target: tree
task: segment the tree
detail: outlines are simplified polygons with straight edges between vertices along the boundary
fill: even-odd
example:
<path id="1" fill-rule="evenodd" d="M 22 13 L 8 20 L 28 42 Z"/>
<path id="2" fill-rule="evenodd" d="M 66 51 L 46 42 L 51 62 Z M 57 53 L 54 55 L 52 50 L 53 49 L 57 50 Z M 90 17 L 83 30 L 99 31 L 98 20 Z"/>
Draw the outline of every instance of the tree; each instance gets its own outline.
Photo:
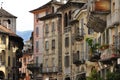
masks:
<path id="1" fill-rule="evenodd" d="M 91 72 L 90 76 L 86 79 L 88 80 L 105 80 L 103 79 L 102 79 L 96 69 L 93 69 Z"/>

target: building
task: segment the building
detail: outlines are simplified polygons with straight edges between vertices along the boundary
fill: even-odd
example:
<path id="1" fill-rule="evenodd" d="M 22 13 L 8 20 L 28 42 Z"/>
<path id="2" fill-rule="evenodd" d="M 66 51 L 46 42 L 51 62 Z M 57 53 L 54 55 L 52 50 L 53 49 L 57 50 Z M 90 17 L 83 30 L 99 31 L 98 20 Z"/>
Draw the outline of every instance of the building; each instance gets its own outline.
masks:
<path id="1" fill-rule="evenodd" d="M 21 62 L 17 62 L 17 57 L 19 57 L 23 54 L 19 51 L 21 51 L 23 47 L 23 40 L 22 38 L 18 36 L 14 33 L 5 27 L 1 26 L 0 27 L 0 38 L 1 38 L 0 42 L 1 40 L 0 47 L 1 45 L 0 50 L 0 64 L 1 62 L 0 67 L 0 79 L 7 79 L 14 80 L 18 79 L 18 73 L 19 75 L 18 68 L 22 66 L 20 66 L 21 64 Z"/>
<path id="2" fill-rule="evenodd" d="M 83 50 L 85 49 L 82 49 L 84 47 L 82 46 L 80 47 L 80 45 L 79 47 L 80 43 L 76 42 L 75 37 L 76 39 L 76 32 L 77 32 L 76 30 L 80 31 L 79 30 L 79 25 L 80 25 L 82 24 L 78 24 L 81 23 L 81 19 L 80 21 L 76 20 L 74 20 L 74 14 L 72 13 L 76 13 L 76 11 L 83 7 L 85 3 L 86 2 L 82 1 L 77 2 L 72 0 L 70 1 L 69 1 L 58 9 L 61 12 L 62 16 L 62 61 L 63 59 L 62 64 L 62 68 L 63 72 L 62 77 L 63 75 L 63 80 L 74 80 L 74 75 L 76 75 L 75 71 L 75 66 L 73 64 L 73 56 L 74 54 L 72 53 L 80 52 L 80 54 L 84 54 L 84 52 L 84 51 L 82 52 L 81 50 Z M 79 23 L 75 25 L 75 23 L 73 22 L 77 22 Z M 76 71 L 78 71 L 77 69 L 79 68 L 76 68 Z M 81 43 L 81 45 L 84 45 L 84 44 Z M 81 57 L 84 59 L 82 55 Z M 80 49 L 81 47 L 81 49 L 80 51 Z M 72 70 L 73 68 L 74 70 Z"/>
<path id="3" fill-rule="evenodd" d="M 42 72 L 43 80 L 48 80 L 46 79 L 53 80 L 62 80 L 62 41 L 61 43 L 62 38 L 62 34 L 61 32 L 62 28 L 61 25 L 62 27 L 61 22 L 61 14 L 59 13 L 57 13 L 57 9 L 62 5 L 63 5 L 62 3 L 55 0 L 50 0 L 52 1 L 48 2 L 46 6 L 50 6 L 46 9 L 48 9 L 48 12 L 46 11 L 47 13 L 49 13 L 39 19 L 44 22 L 43 29 L 43 33 L 44 41 L 43 39 L 44 46 L 43 61 L 43 66 L 42 70 L 43 70 Z"/>
<path id="4" fill-rule="evenodd" d="M 27 64 L 33 63 L 33 53 L 32 44 L 30 40 L 27 41 L 26 40 L 22 51 L 23 52 L 23 56 L 18 60 L 21 62 L 22 62 L 22 66 L 23 67 L 19 68 L 19 72 L 21 73 L 20 78 L 26 80 L 31 80 L 32 76 L 32 72 L 28 69 Z"/>
<path id="5" fill-rule="evenodd" d="M 0 25 L 1 25 L 8 28 L 9 29 L 13 32 L 16 33 L 16 19 L 17 17 L 8 12 L 1 7 L 0 10 Z"/>
<path id="6" fill-rule="evenodd" d="M 106 76 L 109 71 L 112 72 L 116 73 L 119 72 L 119 66 L 118 68 L 119 64 L 117 63 L 117 59 L 118 60 L 120 55 L 119 54 L 120 42 L 119 44 L 120 40 L 119 33 L 120 33 L 119 22 L 119 0 L 99 0 L 101 1 L 90 0 L 93 2 L 91 3 L 92 2 L 88 2 L 92 4 L 89 4 L 90 8 L 88 27 L 90 27 L 96 32 L 99 34 L 96 39 L 100 44 L 101 45 L 100 52 L 101 52 L 100 59 L 98 59 L 99 67 L 100 68 L 96 70 L 100 73 L 100 76 L 105 79 L 107 78 Z M 97 25 L 94 25 L 95 24 Z"/>
<path id="7" fill-rule="evenodd" d="M 33 50 L 33 58 L 34 62 L 32 64 L 28 64 L 28 68 L 32 71 L 34 78 L 35 79 L 41 79 L 42 80 L 42 74 L 41 76 L 42 70 L 43 56 L 44 51 L 44 47 L 43 38 L 44 40 L 43 33 L 43 28 L 44 22 L 39 20 L 39 18 L 45 16 L 47 13 L 48 15 L 49 9 L 48 11 L 48 6 L 45 6 L 50 4 L 50 2 L 46 4 L 35 9 L 30 11 L 30 12 L 34 14 L 34 24 L 33 39 L 33 47 L 34 45 Z"/>
<path id="8" fill-rule="evenodd" d="M 21 62 L 18 61 L 18 57 L 19 59 L 22 55 L 22 52 L 21 51 L 23 47 L 23 39 L 14 33 L 16 33 L 16 19 L 17 17 L 11 14 L 5 10 L 1 7 L 0 12 L 0 33 L 1 37 L 0 35 L 1 40 L 0 41 L 1 41 L 0 44 L 1 45 L 0 50 L 1 50 L 0 53 L 0 64 L 1 62 L 0 71 L 0 79 L 18 80 L 19 76 L 18 77 L 19 73 L 19 70 L 18 70 L 21 66 Z"/>

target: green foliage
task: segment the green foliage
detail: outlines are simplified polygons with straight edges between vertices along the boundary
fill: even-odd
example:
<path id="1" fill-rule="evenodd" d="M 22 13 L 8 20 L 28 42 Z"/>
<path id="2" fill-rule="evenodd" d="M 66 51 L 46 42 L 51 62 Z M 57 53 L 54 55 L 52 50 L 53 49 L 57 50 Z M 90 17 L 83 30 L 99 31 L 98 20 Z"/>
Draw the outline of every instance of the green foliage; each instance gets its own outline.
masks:
<path id="1" fill-rule="evenodd" d="M 91 38 L 86 38 L 86 42 L 87 42 L 90 48 L 90 49 L 92 52 L 93 54 L 100 46 L 100 44 L 98 43 L 94 43 L 93 39 Z"/>
<path id="2" fill-rule="evenodd" d="M 120 80 L 120 73 L 115 73 L 108 71 L 106 77 L 107 79 L 105 80 Z"/>
<path id="3" fill-rule="evenodd" d="M 90 75 L 87 79 L 88 80 L 105 80 L 99 77 L 101 76 L 96 72 L 98 71 L 94 69 L 94 71 L 93 69 Z"/>

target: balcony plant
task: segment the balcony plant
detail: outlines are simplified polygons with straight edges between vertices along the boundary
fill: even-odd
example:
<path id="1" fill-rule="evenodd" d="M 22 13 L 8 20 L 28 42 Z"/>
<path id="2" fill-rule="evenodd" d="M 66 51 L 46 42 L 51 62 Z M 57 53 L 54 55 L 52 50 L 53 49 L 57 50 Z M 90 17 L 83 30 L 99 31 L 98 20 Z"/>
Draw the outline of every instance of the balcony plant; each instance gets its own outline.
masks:
<path id="1" fill-rule="evenodd" d="M 100 50 L 104 50 L 109 48 L 109 45 L 108 44 L 104 44 L 100 46 Z"/>
<path id="2" fill-rule="evenodd" d="M 89 55 L 91 56 L 95 54 L 96 53 L 97 53 L 98 48 L 99 50 L 100 44 L 98 43 L 94 43 L 93 39 L 91 38 L 86 38 L 86 42 L 87 42 L 90 48 L 89 54 L 90 53 Z"/>
<path id="3" fill-rule="evenodd" d="M 94 71 L 93 69 L 90 75 L 87 79 L 88 80 L 105 80 L 99 76 L 101 75 L 96 71 L 98 70 L 94 69 Z"/>

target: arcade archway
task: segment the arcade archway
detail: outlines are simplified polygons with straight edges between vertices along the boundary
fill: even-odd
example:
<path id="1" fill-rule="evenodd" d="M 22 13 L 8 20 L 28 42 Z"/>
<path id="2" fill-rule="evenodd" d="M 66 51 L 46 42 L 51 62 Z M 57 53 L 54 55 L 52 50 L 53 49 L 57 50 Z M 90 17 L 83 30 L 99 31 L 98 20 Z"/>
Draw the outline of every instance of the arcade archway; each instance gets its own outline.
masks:
<path id="1" fill-rule="evenodd" d="M 0 71 L 0 79 L 4 79 L 5 76 L 3 71 Z"/>

